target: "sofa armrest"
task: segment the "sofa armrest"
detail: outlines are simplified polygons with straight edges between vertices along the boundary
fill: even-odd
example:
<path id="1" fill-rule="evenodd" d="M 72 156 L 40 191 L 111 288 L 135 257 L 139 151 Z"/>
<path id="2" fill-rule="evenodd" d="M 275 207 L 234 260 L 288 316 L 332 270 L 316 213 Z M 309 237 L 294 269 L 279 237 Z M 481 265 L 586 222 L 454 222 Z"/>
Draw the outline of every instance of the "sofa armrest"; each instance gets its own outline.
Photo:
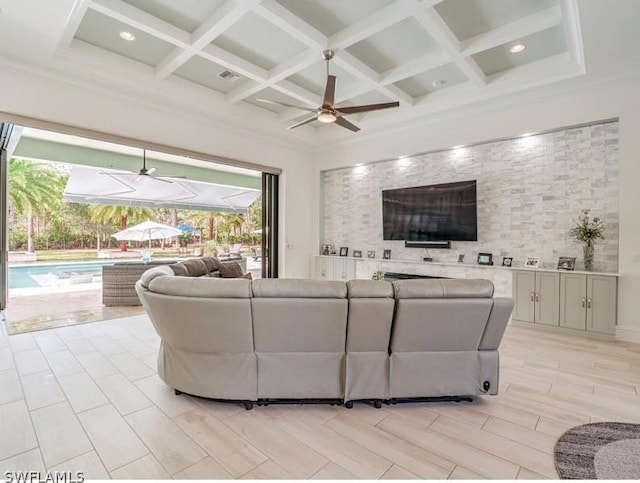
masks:
<path id="1" fill-rule="evenodd" d="M 497 297 L 493 299 L 493 306 L 482 337 L 479 347 L 480 350 L 496 350 L 499 346 L 514 306 L 514 300 L 511 298 L 505 298 Z"/>

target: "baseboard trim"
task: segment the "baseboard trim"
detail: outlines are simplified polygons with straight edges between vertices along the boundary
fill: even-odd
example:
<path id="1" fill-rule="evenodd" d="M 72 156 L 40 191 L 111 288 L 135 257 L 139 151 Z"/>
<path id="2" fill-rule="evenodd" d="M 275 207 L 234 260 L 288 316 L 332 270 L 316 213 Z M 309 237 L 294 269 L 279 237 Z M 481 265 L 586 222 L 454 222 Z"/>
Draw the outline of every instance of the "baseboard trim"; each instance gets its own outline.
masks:
<path id="1" fill-rule="evenodd" d="M 640 343 L 640 327 L 630 326 L 626 326 L 616 325 L 616 339 L 621 341 L 637 343 Z"/>

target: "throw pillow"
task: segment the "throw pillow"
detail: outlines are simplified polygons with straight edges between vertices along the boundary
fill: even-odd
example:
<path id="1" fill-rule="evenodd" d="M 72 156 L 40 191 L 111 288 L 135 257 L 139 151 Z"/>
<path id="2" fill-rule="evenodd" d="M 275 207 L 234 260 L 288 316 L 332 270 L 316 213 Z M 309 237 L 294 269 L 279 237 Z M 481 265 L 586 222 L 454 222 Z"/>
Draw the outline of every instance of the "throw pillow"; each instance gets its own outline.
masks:
<path id="1" fill-rule="evenodd" d="M 220 263 L 216 258 L 212 257 L 203 257 L 202 260 L 205 264 L 209 273 L 216 271 L 218 268 Z"/>
<path id="2" fill-rule="evenodd" d="M 207 274 L 207 267 L 202 259 L 194 258 L 196 259 L 189 259 L 184 261 L 183 264 L 186 268 L 189 276 L 195 277 Z"/>
<path id="3" fill-rule="evenodd" d="M 175 263 L 168 266 L 173 270 L 173 271 L 176 276 L 187 276 L 189 275 L 186 267 L 185 267 L 183 263 Z"/>
<path id="4" fill-rule="evenodd" d="M 237 262 L 225 262 L 220 264 L 219 269 L 220 276 L 223 278 L 238 278 L 243 277 L 243 273 L 242 268 Z"/>

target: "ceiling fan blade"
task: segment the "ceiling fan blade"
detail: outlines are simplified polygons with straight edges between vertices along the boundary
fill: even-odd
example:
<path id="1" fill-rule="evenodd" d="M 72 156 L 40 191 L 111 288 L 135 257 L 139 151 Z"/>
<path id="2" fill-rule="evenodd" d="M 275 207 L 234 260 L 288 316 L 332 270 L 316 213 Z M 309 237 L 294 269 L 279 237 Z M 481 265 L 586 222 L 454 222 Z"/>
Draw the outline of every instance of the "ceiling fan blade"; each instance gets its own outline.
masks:
<path id="1" fill-rule="evenodd" d="M 288 129 L 292 129 L 314 121 L 317 119 L 317 116 L 315 115 L 311 117 L 297 123 L 293 125 L 288 127 Z"/>
<path id="2" fill-rule="evenodd" d="M 181 179 L 188 179 L 187 176 L 179 175 L 181 176 L 175 175 L 166 175 L 162 176 L 155 176 L 153 177 L 157 179 L 160 178 L 164 178 Z"/>
<path id="3" fill-rule="evenodd" d="M 256 99 L 256 101 L 269 104 L 278 105 L 286 107 L 298 109 L 310 112 L 316 112 L 317 110 L 318 109 L 311 108 L 304 106 L 293 105 L 291 104 L 275 101 L 273 101 L 265 99 Z"/>
<path id="4" fill-rule="evenodd" d="M 374 104 L 336 108 L 337 111 L 341 113 L 348 114 L 360 113 L 385 109 L 399 107 L 399 102 L 394 102 Z"/>
<path id="5" fill-rule="evenodd" d="M 355 125 L 347 120 L 343 117 L 337 117 L 335 123 L 350 130 L 354 132 L 357 132 L 361 129 Z"/>
<path id="6" fill-rule="evenodd" d="M 334 106 L 335 98 L 336 76 L 332 75 L 328 75 L 325 90 L 322 107 L 325 108 L 331 108 Z"/>

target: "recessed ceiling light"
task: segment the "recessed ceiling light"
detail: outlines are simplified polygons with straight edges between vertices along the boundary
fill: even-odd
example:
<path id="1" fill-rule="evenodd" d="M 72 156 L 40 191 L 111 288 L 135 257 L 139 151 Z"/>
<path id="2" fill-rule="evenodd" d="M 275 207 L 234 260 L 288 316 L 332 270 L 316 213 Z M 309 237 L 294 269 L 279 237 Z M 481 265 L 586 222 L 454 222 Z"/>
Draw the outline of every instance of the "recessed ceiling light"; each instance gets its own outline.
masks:
<path id="1" fill-rule="evenodd" d="M 512 53 L 517 53 L 522 52 L 525 48 L 526 47 L 522 44 L 515 44 L 508 50 Z"/>
<path id="2" fill-rule="evenodd" d="M 431 85 L 434 87 L 439 87 L 447 83 L 447 80 L 439 79 L 431 82 Z"/>
<path id="3" fill-rule="evenodd" d="M 132 41 L 136 39 L 135 35 L 130 32 L 126 31 L 121 31 L 119 34 L 119 36 L 123 39 L 128 41 Z"/>

